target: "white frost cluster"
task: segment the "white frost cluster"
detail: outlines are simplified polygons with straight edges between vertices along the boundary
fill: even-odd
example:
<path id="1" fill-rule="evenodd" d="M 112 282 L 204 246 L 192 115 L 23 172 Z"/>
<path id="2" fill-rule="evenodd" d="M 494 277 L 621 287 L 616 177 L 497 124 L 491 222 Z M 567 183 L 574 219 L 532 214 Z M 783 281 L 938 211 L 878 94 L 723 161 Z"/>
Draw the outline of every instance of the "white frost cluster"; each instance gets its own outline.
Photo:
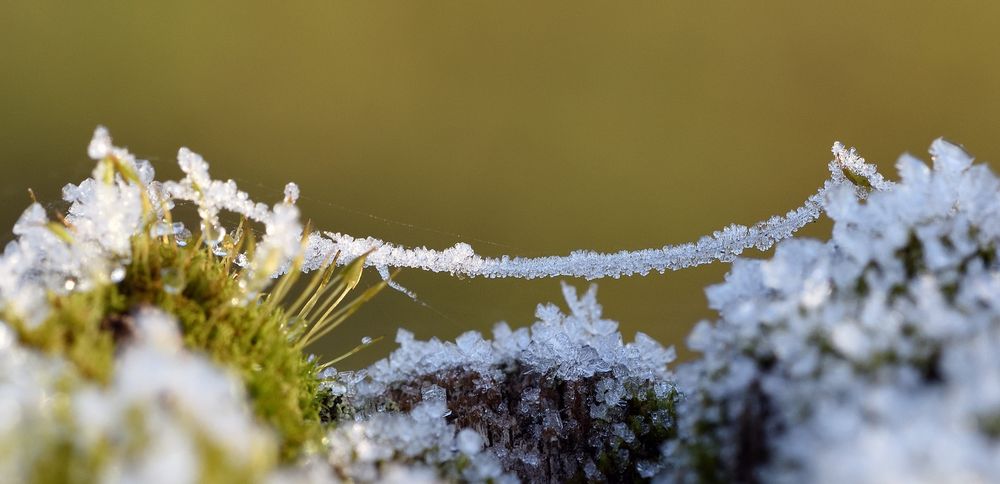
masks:
<path id="1" fill-rule="evenodd" d="M 299 190 L 293 185 L 286 186 L 285 199 L 272 207 L 252 201 L 246 193 L 238 190 L 234 181 L 212 180 L 208 173 L 208 165 L 200 156 L 182 147 L 177 160 L 186 176 L 180 181 L 155 182 L 153 167 L 146 161 L 137 159 L 125 149 L 113 146 L 108 130 L 99 126 L 94 135 L 87 152 L 97 163 L 91 177 L 76 185 L 68 184 L 63 189 L 63 199 L 70 204 L 65 220 L 51 220 L 42 205 L 33 202 L 14 225 L 15 240 L 6 246 L 0 259 L 0 313 L 30 325 L 43 321 L 48 313 L 47 293 L 87 289 L 96 283 L 117 282 L 125 276 L 124 266 L 130 257 L 132 237 L 147 229 L 155 236 L 176 236 L 179 243 L 186 243 L 190 233 L 181 223 L 171 223 L 167 215 L 176 200 L 194 201 L 202 220 L 202 235 L 207 243 L 217 244 L 226 233 L 217 216 L 223 210 L 238 213 L 265 226 L 265 233 L 252 260 L 240 259 L 246 266 L 244 286 L 251 297 L 266 286 L 271 276 L 284 270 L 302 248 L 298 209 L 294 206 Z"/>
<path id="2" fill-rule="evenodd" d="M 445 418 L 450 412 L 445 402 L 445 389 L 434 387 L 425 390 L 425 399 L 408 413 L 380 413 L 363 420 L 342 423 L 328 435 L 330 446 L 329 461 L 337 473 L 349 480 L 361 482 L 412 482 L 416 481 L 431 482 L 447 481 L 512 483 L 519 482 L 516 478 L 504 472 L 496 455 L 483 449 L 483 437 L 469 429 L 456 430 Z M 458 466 L 460 458 L 468 463 Z"/>
<path id="3" fill-rule="evenodd" d="M 264 236 L 257 246 L 252 259 L 248 260 L 243 255 L 237 260 L 248 268 L 241 283 L 251 299 L 268 285 L 270 278 L 288 270 L 291 260 L 301 252 L 302 227 L 299 218 L 298 208 L 294 205 L 299 195 L 299 189 L 294 183 L 286 185 L 283 200 L 272 207 L 252 200 L 246 192 L 240 191 L 233 180 L 222 181 L 212 179 L 208 171 L 209 165 L 202 157 L 186 148 L 180 148 L 177 160 L 186 177 L 178 181 L 169 181 L 162 183 L 160 192 L 171 200 L 181 200 L 193 202 L 197 205 L 201 223 L 202 236 L 207 243 L 214 245 L 223 241 L 227 229 L 219 222 L 219 214 L 223 211 L 233 212 L 265 226 Z M 312 264 L 311 268 L 320 268 L 329 259 Z"/>
<path id="4" fill-rule="evenodd" d="M 708 454 L 716 460 L 716 479 L 760 479 L 767 482 L 992 482 L 1000 480 L 1000 268 L 997 249 L 1000 242 L 1000 182 L 986 165 L 973 165 L 971 156 L 958 147 L 939 139 L 932 146 L 933 168 L 908 155 L 897 161 L 901 182 L 860 202 L 849 188 L 830 189 L 823 197 L 823 208 L 835 222 L 831 241 L 793 240 L 782 243 L 771 260 L 736 260 L 724 283 L 707 289 L 711 305 L 721 316 L 715 324 L 699 323 L 687 342 L 704 356 L 678 369 L 678 385 L 687 397 L 679 411 L 679 438 L 664 448 L 677 469 L 671 480 L 690 481 L 706 478 L 695 471 Z"/>
<path id="5" fill-rule="evenodd" d="M 344 390 L 361 399 L 379 396 L 395 383 L 412 381 L 421 376 L 440 373 L 457 368 L 474 372 L 487 379 L 503 379 L 503 366 L 516 362 L 528 371 L 551 376 L 564 380 L 577 380 L 607 373 L 622 384 L 627 379 L 666 381 L 671 377 L 666 365 L 675 359 L 674 347 L 665 348 L 643 332 L 637 333 L 634 342 L 624 343 L 616 322 L 602 318 L 602 309 L 596 299 L 596 286 L 592 286 L 581 298 L 574 287 L 564 283 L 563 292 L 571 312 L 565 314 L 554 304 L 539 305 L 536 311 L 537 321 L 529 328 L 521 328 L 514 331 L 503 321 L 493 328 L 493 340 L 486 340 L 478 331 L 465 332 L 453 342 L 433 338 L 427 341 L 415 340 L 412 333 L 400 328 L 395 341 L 401 345 L 387 358 L 379 361 L 360 373 L 350 374 L 351 386 Z"/>
<path id="6" fill-rule="evenodd" d="M 396 338 L 400 346 L 388 357 L 359 372 L 332 373 L 329 389 L 346 398 L 355 413 L 332 437 L 335 462 L 344 462 L 349 475 L 371 477 L 376 463 L 413 461 L 436 464 L 444 458 L 436 454 L 426 455 L 426 449 L 489 456 L 489 469 L 496 454 L 504 468 L 530 481 L 556 481 L 580 475 L 595 482 L 628 475 L 629 461 L 643 459 L 638 475 L 649 478 L 665 465 L 657 457 L 644 455 L 639 439 L 673 426 L 672 413 L 655 402 L 667 404 L 675 396 L 672 375 L 666 366 L 676 357 L 673 347 L 665 348 L 644 333 L 637 333 L 634 342 L 624 343 L 616 322 L 603 318 L 594 285 L 580 298 L 573 286 L 563 285 L 568 314 L 551 303 L 537 307 L 537 323 L 513 332 L 505 322 L 495 326 L 492 341 L 471 330 L 452 342 L 415 340 L 413 334 L 401 329 Z M 443 439 L 449 443 L 455 430 L 445 424 L 445 415 L 466 427 L 455 436 L 455 444 L 433 444 Z M 603 476 L 597 466 L 601 455 L 617 455 L 615 463 L 602 470 L 614 473 Z M 392 408 L 417 404 L 410 413 L 394 413 Z M 631 405 L 647 405 L 654 410 L 637 414 Z M 378 447 L 364 443 L 378 435 Z"/>
<path id="7" fill-rule="evenodd" d="M 226 468 L 250 475 L 266 473 L 273 464 L 276 443 L 271 431 L 258 424 L 249 409 L 240 382 L 203 358 L 181 350 L 176 322 L 171 317 L 152 309 L 136 314 L 137 336 L 120 357 L 110 384 L 87 383 L 65 360 L 45 356 L 16 344 L 16 334 L 0 322 L 0 448 L 0 473 L 7 482 L 43 482 L 47 471 L 53 478 L 63 471 L 75 473 L 77 479 L 110 482 L 193 483 Z M 73 461 L 66 461 L 65 449 L 72 449 Z M 204 456 L 213 455 L 218 461 L 202 462 Z"/>
<path id="8" fill-rule="evenodd" d="M 143 192 L 138 185 L 113 174 L 110 164 L 98 163 L 91 178 L 77 185 L 67 184 L 63 189 L 63 198 L 71 204 L 64 223 L 50 221 L 41 205 L 33 202 L 14 225 L 15 240 L 7 245 L 0 260 L 0 310 L 29 324 L 36 324 L 48 315 L 46 293 L 51 290 L 60 292 L 85 288 L 97 281 L 115 280 L 125 275 L 120 265 L 130 252 L 130 238 L 142 228 Z M 124 167 L 145 183 L 152 182 L 153 173 L 149 163 L 136 159 L 124 149 L 112 147 L 106 130 L 98 128 L 87 152 L 97 161 L 112 156 Z"/>

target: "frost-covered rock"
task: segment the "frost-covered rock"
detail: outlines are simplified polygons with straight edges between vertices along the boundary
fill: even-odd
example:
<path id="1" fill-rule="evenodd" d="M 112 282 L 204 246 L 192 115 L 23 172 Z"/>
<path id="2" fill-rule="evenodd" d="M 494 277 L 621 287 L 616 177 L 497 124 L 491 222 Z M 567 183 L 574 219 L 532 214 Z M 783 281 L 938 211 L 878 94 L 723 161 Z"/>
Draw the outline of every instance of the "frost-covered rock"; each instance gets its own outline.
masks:
<path id="1" fill-rule="evenodd" d="M 687 341 L 702 357 L 678 369 L 679 386 L 686 397 L 679 409 L 679 437 L 664 448 L 673 467 L 672 481 L 708 479 L 779 482 L 984 482 L 1000 479 L 1000 272 L 997 249 L 1000 238 L 1000 183 L 985 165 L 973 165 L 971 157 L 960 148 L 939 139 L 932 146 L 933 168 L 908 155 L 897 162 L 901 182 L 862 201 L 846 187 L 828 192 L 822 207 L 835 222 L 831 241 L 793 240 L 780 244 L 770 260 L 737 260 L 724 283 L 707 289 L 711 305 L 721 316 L 714 324 L 700 322 Z"/>
<path id="2" fill-rule="evenodd" d="M 497 324 L 491 341 L 474 332 L 465 333 L 453 342 L 415 340 L 411 333 L 401 330 L 396 340 L 401 346 L 384 360 L 359 373 L 339 373 L 330 387 L 346 397 L 354 414 L 343 417 L 341 428 L 330 437 L 334 448 L 344 448 L 330 459 L 345 468 L 371 469 L 372 460 L 381 463 L 422 455 L 419 462 L 437 465 L 443 460 L 440 454 L 426 454 L 426 448 L 464 453 L 472 469 L 494 466 L 531 483 L 573 479 L 622 481 L 650 477 L 663 467 L 658 448 L 673 430 L 675 393 L 668 367 L 675 353 L 640 332 L 632 343 L 624 343 L 615 322 L 602 318 L 594 286 L 581 298 L 571 286 L 563 285 L 569 313 L 565 314 L 553 305 L 540 305 L 535 325 L 513 331 L 504 323 Z M 357 451 L 359 434 L 379 436 L 381 454 L 372 459 Z M 432 426 L 415 420 L 431 411 L 437 417 Z M 487 476 L 480 471 L 462 477 L 477 481 Z M 462 428 L 456 437 L 452 425 Z"/>

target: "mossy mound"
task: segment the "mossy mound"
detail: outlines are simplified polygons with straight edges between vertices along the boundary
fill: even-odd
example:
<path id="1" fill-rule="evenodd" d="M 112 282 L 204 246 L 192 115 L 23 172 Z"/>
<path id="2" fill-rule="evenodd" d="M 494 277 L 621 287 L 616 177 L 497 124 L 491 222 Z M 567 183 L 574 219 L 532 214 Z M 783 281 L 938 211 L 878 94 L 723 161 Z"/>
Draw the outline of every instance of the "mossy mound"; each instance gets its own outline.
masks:
<path id="1" fill-rule="evenodd" d="M 322 400 L 317 398 L 319 365 L 295 344 L 296 322 L 278 305 L 259 299 L 245 303 L 246 296 L 228 258 L 220 258 L 202 244 L 178 245 L 174 241 L 138 235 L 133 240 L 132 260 L 127 264 L 124 278 L 120 282 L 99 285 L 88 290 L 51 296 L 52 313 L 41 325 L 29 329 L 26 325 L 13 322 L 22 343 L 50 354 L 59 354 L 70 360 L 84 377 L 106 383 L 114 370 L 116 352 L 133 336 L 132 315 L 140 306 L 155 306 L 177 318 L 187 349 L 205 353 L 215 362 L 236 372 L 242 380 L 256 415 L 276 429 L 280 438 L 282 459 L 289 460 L 320 441 L 323 433 L 320 418 Z"/>

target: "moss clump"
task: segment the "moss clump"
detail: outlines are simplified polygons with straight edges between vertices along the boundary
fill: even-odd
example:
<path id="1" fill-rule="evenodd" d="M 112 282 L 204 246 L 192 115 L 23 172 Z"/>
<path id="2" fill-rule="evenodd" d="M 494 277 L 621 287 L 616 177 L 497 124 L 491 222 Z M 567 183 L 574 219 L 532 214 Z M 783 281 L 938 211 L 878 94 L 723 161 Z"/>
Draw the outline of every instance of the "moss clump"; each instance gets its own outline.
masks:
<path id="1" fill-rule="evenodd" d="M 106 330 L 105 320 L 111 308 L 128 306 L 124 298 L 112 285 L 101 285 L 90 291 L 59 296 L 55 295 L 50 296 L 51 314 L 43 323 L 35 327 L 30 328 L 15 318 L 7 318 L 17 332 L 23 344 L 43 351 L 50 354 L 59 354 L 71 361 L 80 373 L 85 377 L 106 383 L 111 374 L 114 362 L 115 340 L 113 332 Z"/>
<path id="2" fill-rule="evenodd" d="M 27 482 L 42 484 L 57 483 L 88 483 L 106 481 L 109 476 L 114 476 L 115 470 L 108 468 L 109 463 L 131 462 L 151 457 L 145 451 L 149 438 L 145 409 L 133 407 L 126 410 L 124 421 L 128 430 L 112 436 L 106 435 L 87 446 L 81 446 L 74 434 L 76 428 L 66 409 L 59 409 L 50 420 L 39 422 L 35 430 L 30 459 Z M 217 484 L 239 482 L 261 482 L 260 476 L 274 465 L 273 455 L 257 455 L 245 456 L 245 461 L 235 461 L 230 450 L 223 447 L 195 423 L 182 419 L 179 423 L 186 433 L 193 436 L 193 442 L 202 460 L 194 475 L 200 484 Z"/>
<path id="3" fill-rule="evenodd" d="M 202 244 L 179 245 L 173 240 L 139 235 L 133 238 L 132 257 L 121 282 L 101 284 L 86 291 L 51 296 L 52 313 L 42 324 L 30 328 L 13 318 L 11 322 L 23 344 L 67 358 L 86 378 L 106 383 L 113 372 L 115 353 L 133 336 L 132 315 L 141 306 L 155 306 L 177 318 L 187 348 L 205 353 L 217 363 L 235 371 L 243 380 L 255 414 L 278 430 L 283 460 L 292 459 L 319 442 L 324 433 L 320 416 L 324 401 L 318 395 L 320 365 L 302 351 L 303 333 L 322 324 L 336 324 L 356 309 L 359 302 L 370 298 L 381 286 L 368 291 L 346 307 L 323 313 L 326 321 L 318 320 L 312 325 L 308 310 L 291 315 L 278 304 L 280 297 L 259 297 L 247 302 L 247 293 L 241 288 L 238 270 L 234 270 L 231 257 L 218 257 Z M 354 285 L 344 282 L 329 296 L 330 283 L 338 280 L 330 269 L 316 277 L 311 303 L 321 300 L 333 301 L 327 308 L 331 310 Z M 285 276 L 272 292 L 290 287 L 294 276 Z M 241 246 L 239 241 L 229 240 L 229 249 Z M 350 266 L 360 272 L 360 262 Z M 310 308 L 324 305 L 308 304 Z"/>

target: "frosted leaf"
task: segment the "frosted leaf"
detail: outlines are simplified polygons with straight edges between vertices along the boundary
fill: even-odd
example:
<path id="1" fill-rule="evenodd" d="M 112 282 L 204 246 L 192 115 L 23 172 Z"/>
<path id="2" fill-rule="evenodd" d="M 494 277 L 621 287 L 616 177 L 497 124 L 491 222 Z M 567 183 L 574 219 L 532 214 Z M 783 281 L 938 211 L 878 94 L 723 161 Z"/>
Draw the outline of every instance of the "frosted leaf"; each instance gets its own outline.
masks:
<path id="1" fill-rule="evenodd" d="M 831 150 L 835 157 L 834 161 L 831 165 L 831 171 L 834 176 L 834 180 L 840 179 L 843 175 L 850 174 L 855 177 L 862 179 L 876 191 L 883 191 L 892 188 L 895 184 L 884 179 L 875 166 L 867 163 L 865 159 L 860 156 L 854 148 L 847 149 L 841 142 L 835 142 Z M 839 175 L 835 169 L 841 170 Z"/>

